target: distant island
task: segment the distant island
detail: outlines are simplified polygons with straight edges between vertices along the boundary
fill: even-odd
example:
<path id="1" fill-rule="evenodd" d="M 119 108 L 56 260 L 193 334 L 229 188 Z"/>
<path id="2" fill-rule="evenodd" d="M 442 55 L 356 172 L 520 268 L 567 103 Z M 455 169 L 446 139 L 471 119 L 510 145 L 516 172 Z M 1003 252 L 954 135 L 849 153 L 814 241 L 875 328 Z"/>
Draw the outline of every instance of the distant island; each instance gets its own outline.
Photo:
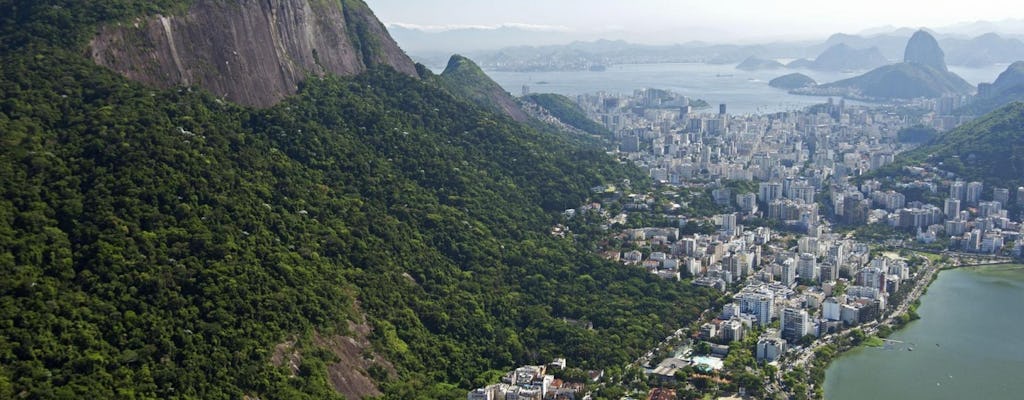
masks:
<path id="1" fill-rule="evenodd" d="M 773 60 L 763 59 L 755 57 L 750 57 L 745 60 L 736 66 L 737 69 L 749 71 L 779 69 L 786 67 L 777 61 Z"/>
<path id="2" fill-rule="evenodd" d="M 769 86 L 780 89 L 791 90 L 816 86 L 817 82 L 813 78 L 801 73 L 792 73 L 773 79 L 769 82 Z"/>

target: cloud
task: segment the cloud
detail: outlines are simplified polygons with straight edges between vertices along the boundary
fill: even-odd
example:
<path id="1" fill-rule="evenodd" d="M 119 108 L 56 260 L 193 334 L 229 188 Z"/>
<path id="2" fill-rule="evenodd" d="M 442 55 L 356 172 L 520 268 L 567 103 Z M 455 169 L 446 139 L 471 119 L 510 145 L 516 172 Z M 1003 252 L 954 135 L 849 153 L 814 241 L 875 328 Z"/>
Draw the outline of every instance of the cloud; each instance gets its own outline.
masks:
<path id="1" fill-rule="evenodd" d="M 573 30 L 565 26 L 532 24 L 520 23 L 505 23 L 494 25 L 467 25 L 459 24 L 437 25 L 429 25 L 395 22 L 386 24 L 388 28 L 395 27 L 434 33 L 461 30 L 496 30 L 505 28 L 539 32 L 569 32 Z"/>

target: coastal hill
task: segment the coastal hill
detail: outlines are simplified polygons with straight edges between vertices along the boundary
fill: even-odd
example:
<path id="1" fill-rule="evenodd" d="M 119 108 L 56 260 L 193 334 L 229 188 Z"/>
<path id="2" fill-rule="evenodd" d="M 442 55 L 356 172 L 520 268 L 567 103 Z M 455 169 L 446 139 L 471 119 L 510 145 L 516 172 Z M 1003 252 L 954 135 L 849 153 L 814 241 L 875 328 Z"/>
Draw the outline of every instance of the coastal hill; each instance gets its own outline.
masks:
<path id="1" fill-rule="evenodd" d="M 968 123 L 952 131 L 941 134 L 931 142 L 921 147 L 898 156 L 893 168 L 925 162 L 939 166 L 944 170 L 955 173 L 964 179 L 982 181 L 993 187 L 1015 187 L 1024 185 L 1024 127 L 1024 103 L 1014 102 Z"/>
<path id="2" fill-rule="evenodd" d="M 446 69 L 438 77 L 438 81 L 446 88 L 455 94 L 494 112 L 507 115 L 519 122 L 527 122 L 530 118 L 521 108 L 514 97 L 498 84 L 491 79 L 480 67 L 471 60 L 460 55 L 454 55 L 450 59 Z"/>
<path id="3" fill-rule="evenodd" d="M 563 357 L 581 373 L 626 365 L 711 305 L 711 292 L 607 261 L 592 252 L 582 231 L 563 239 L 550 234 L 566 209 L 582 206 L 598 185 L 619 185 L 628 178 L 641 191 L 648 175 L 571 136 L 523 124 L 470 103 L 421 75 L 375 31 L 380 25 L 361 1 L 250 0 L 15 0 L 0 3 L 0 268 L 0 398 L 148 398 L 253 399 L 466 398 L 466 391 L 517 366 Z M 176 39 L 154 48 L 162 26 Z M 200 57 L 223 49 L 228 59 Z M 213 43 L 224 39 L 236 50 Z M 335 51 L 319 46 L 338 42 Z M 154 64 L 139 64 L 148 54 Z"/>
<path id="4" fill-rule="evenodd" d="M 979 94 L 972 103 L 958 110 L 959 114 L 977 115 L 984 114 L 1009 103 L 1016 101 L 1024 101 L 1024 61 L 1018 61 L 1010 65 L 992 84 L 979 84 Z"/>
<path id="5" fill-rule="evenodd" d="M 816 81 L 812 78 L 804 74 L 798 73 L 792 73 L 773 79 L 769 82 L 769 86 L 781 89 L 791 90 L 810 87 L 817 85 Z"/>
<path id="6" fill-rule="evenodd" d="M 151 16 L 138 20 L 105 25 L 90 42 L 88 51 L 92 60 L 129 78 L 156 87 L 197 86 L 241 104 L 264 107 L 273 105 L 297 91 L 299 83 L 309 75 L 320 76 L 327 74 L 346 76 L 359 74 L 374 66 L 385 65 L 411 76 L 416 76 L 415 64 L 397 45 L 367 6 L 360 1 L 311 1 L 307 0 L 233 1 L 197 0 L 186 12 L 179 15 Z"/>
<path id="7" fill-rule="evenodd" d="M 764 70 L 768 70 L 784 68 L 785 66 L 777 61 L 765 59 L 751 56 L 746 59 L 735 67 L 738 69 L 747 71 Z"/>
<path id="8" fill-rule="evenodd" d="M 873 47 L 864 49 L 857 49 L 843 43 L 839 43 L 828 48 L 812 61 L 801 59 L 790 62 L 786 67 L 793 68 L 805 68 L 815 70 L 833 71 L 862 70 L 872 69 L 885 65 L 889 62 L 877 47 Z"/>
<path id="9" fill-rule="evenodd" d="M 922 29 L 913 35 L 906 45 L 904 62 L 878 68 L 859 76 L 819 86 L 819 88 L 830 94 L 842 93 L 856 97 L 864 97 L 878 99 L 906 99 L 924 97 L 934 98 L 950 94 L 970 94 L 974 88 L 960 77 L 948 70 L 944 61 L 944 54 L 933 37 Z M 817 93 L 813 90 L 806 93 Z"/>
<path id="10" fill-rule="evenodd" d="M 547 93 L 534 93 L 523 97 L 522 100 L 536 105 L 544 110 L 561 123 L 589 134 L 606 137 L 613 137 L 613 133 L 606 127 L 591 119 L 583 109 L 575 102 L 571 99 L 563 95 Z"/>

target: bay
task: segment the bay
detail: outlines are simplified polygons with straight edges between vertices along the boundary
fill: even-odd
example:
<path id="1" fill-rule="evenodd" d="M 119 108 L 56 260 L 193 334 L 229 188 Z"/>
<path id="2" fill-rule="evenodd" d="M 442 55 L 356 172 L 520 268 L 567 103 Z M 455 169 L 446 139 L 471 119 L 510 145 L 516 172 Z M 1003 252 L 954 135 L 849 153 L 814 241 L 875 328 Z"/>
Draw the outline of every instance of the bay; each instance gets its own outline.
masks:
<path id="1" fill-rule="evenodd" d="M 1024 266 L 1017 265 L 953 270 L 942 272 L 923 297 L 918 313 L 922 318 L 892 335 L 891 339 L 905 342 L 894 350 L 878 348 L 860 348 L 842 355 L 826 371 L 825 398 L 830 400 L 877 399 L 933 400 L 938 399 L 998 399 L 1021 398 L 1024 387 L 1024 314 L 1019 311 L 1024 304 Z M 914 347 L 913 351 L 905 350 L 905 346 Z"/>
<path id="2" fill-rule="evenodd" d="M 767 84 L 770 80 L 783 75 L 795 72 L 806 74 L 820 83 L 827 83 L 856 76 L 864 71 L 851 73 L 789 69 L 746 71 L 736 69 L 734 65 L 725 65 L 694 63 L 674 64 L 631 64 L 611 66 L 600 72 L 584 71 L 519 72 L 499 71 L 487 71 L 488 75 L 509 92 L 517 95 L 521 94 L 524 86 L 528 86 L 531 92 L 563 94 L 570 97 L 602 91 L 616 95 L 630 95 L 637 89 L 652 88 L 670 90 L 694 99 L 703 99 L 713 107 L 708 112 L 717 112 L 717 104 L 727 104 L 729 113 L 738 115 L 759 114 L 796 110 L 827 101 L 822 97 L 793 95 L 784 90 L 773 88 Z M 997 65 L 983 68 L 950 67 L 950 69 L 972 84 L 993 81 L 1008 66 Z"/>

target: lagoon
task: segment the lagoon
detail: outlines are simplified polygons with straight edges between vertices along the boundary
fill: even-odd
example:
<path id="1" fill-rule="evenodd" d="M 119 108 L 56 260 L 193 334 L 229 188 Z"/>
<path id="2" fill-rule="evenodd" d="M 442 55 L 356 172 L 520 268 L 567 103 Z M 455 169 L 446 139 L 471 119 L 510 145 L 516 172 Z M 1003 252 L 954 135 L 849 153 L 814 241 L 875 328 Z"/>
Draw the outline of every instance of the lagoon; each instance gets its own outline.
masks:
<path id="1" fill-rule="evenodd" d="M 826 371 L 825 398 L 831 400 L 876 399 L 936 400 L 949 399 L 1000 399 L 1021 398 L 1024 394 L 1024 315 L 1024 266 L 982 267 L 944 271 L 923 296 L 918 311 L 921 318 L 889 337 L 913 347 L 913 351 L 906 350 L 906 346 L 893 346 L 894 350 L 879 348 L 860 348 L 847 353 L 835 360 Z"/>

